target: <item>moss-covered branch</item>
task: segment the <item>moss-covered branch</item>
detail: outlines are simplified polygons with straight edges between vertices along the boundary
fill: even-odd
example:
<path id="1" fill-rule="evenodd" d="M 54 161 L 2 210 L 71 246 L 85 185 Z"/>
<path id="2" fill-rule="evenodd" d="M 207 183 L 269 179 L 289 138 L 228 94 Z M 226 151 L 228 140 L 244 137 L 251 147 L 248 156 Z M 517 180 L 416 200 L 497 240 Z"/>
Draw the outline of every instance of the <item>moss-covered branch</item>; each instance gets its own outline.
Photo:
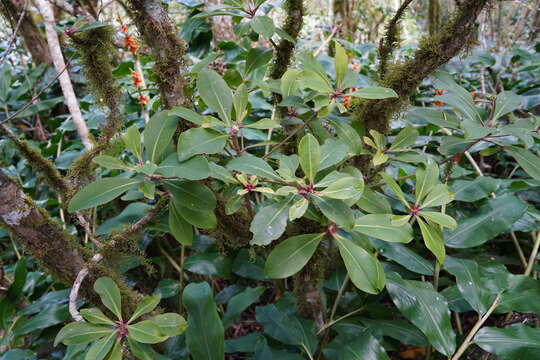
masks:
<path id="1" fill-rule="evenodd" d="M 40 266 L 60 281 L 67 285 L 71 285 L 79 272 L 91 258 L 92 254 L 89 250 L 79 245 L 75 238 L 65 231 L 59 224 L 52 220 L 46 211 L 38 206 L 27 196 L 23 192 L 13 180 L 5 175 L 0 171 L 0 225 L 4 228 L 21 244 L 29 255 L 36 259 Z M 82 285 L 80 290 L 82 295 L 91 302 L 95 304 L 100 304 L 97 294 L 93 290 L 93 284 L 96 279 L 102 276 L 111 276 L 121 285 L 122 295 L 126 300 L 126 312 L 132 311 L 141 296 L 122 283 L 121 277 L 112 270 L 97 266 L 91 268 L 87 279 Z"/>
<path id="2" fill-rule="evenodd" d="M 303 0 L 286 0 L 284 6 L 287 15 L 282 29 L 289 34 L 292 39 L 296 40 L 302 28 L 303 24 L 304 9 Z M 287 69 L 291 61 L 295 44 L 286 39 L 282 39 L 277 46 L 274 52 L 274 58 L 270 73 L 270 77 L 273 79 L 280 79 Z"/>
<path id="3" fill-rule="evenodd" d="M 191 100 L 189 94 L 189 83 L 187 79 L 187 65 L 184 57 L 185 51 L 185 45 L 182 40 L 176 36 L 176 31 L 164 8 L 159 0 L 130 0 L 129 4 L 131 8 L 131 15 L 139 31 L 147 45 L 148 45 L 155 60 L 155 64 L 153 70 L 161 95 L 161 101 L 163 108 L 168 109 L 178 105 L 185 106 L 190 104 Z"/>
<path id="4" fill-rule="evenodd" d="M 470 37 L 473 31 L 475 22 L 482 9 L 493 0 L 466 0 L 452 16 L 449 22 L 437 34 L 426 36 L 420 40 L 420 44 L 413 57 L 400 63 L 389 65 L 386 74 L 379 85 L 394 89 L 399 96 L 398 100 L 394 98 L 381 100 L 362 100 L 355 104 L 353 112 L 353 120 L 362 122 L 367 133 L 370 129 L 374 129 L 382 133 L 387 133 L 389 128 L 389 122 L 392 116 L 401 109 L 423 79 L 460 52 L 469 42 Z"/>

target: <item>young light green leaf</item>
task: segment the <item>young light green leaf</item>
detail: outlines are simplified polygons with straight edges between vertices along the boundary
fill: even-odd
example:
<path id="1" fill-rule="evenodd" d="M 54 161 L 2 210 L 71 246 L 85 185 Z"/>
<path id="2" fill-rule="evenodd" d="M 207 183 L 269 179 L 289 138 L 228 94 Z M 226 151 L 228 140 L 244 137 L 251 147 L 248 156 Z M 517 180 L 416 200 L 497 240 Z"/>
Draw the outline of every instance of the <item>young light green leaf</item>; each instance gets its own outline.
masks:
<path id="1" fill-rule="evenodd" d="M 115 326 L 115 323 L 105 315 L 104 315 L 102 311 L 97 308 L 88 308 L 86 309 L 81 309 L 80 311 L 80 315 L 86 320 L 94 324 L 111 325 Z"/>
<path id="2" fill-rule="evenodd" d="M 270 278 L 285 278 L 293 275 L 302 269 L 313 255 L 324 236 L 324 232 L 320 234 L 307 234 L 291 237 L 285 240 L 273 249 L 267 259 L 264 272 Z"/>
<path id="3" fill-rule="evenodd" d="M 113 346 L 117 336 L 117 334 L 115 331 L 111 331 L 110 335 L 99 340 L 90 346 L 86 353 L 85 360 L 101 360 L 105 358 Z"/>
<path id="4" fill-rule="evenodd" d="M 194 128 L 183 132 L 179 136 L 177 149 L 178 153 L 178 160 L 182 162 L 198 154 L 213 154 L 221 152 L 224 148 L 228 139 L 228 135 L 220 133 L 212 129 L 198 128 Z"/>
<path id="5" fill-rule="evenodd" d="M 396 98 L 398 97 L 397 93 L 393 89 L 381 87 L 373 86 L 371 87 L 366 87 L 358 89 L 351 93 L 347 94 L 349 96 L 362 98 L 369 99 L 377 99 Z"/>
<path id="6" fill-rule="evenodd" d="M 519 147 L 511 146 L 506 149 L 507 153 L 514 157 L 523 170 L 533 178 L 540 181 L 540 159 L 537 155 L 530 151 L 526 149 Z"/>
<path id="7" fill-rule="evenodd" d="M 103 167 L 110 169 L 118 169 L 125 170 L 129 169 L 125 162 L 115 157 L 113 157 L 105 155 L 101 155 L 94 158 L 93 161 L 94 162 Z"/>
<path id="8" fill-rule="evenodd" d="M 408 126 L 400 131 L 390 146 L 389 151 L 396 151 L 410 146 L 414 144 L 419 135 L 418 131 L 412 126 Z"/>
<path id="9" fill-rule="evenodd" d="M 280 181 L 282 179 L 278 175 L 267 162 L 255 156 L 245 155 L 238 158 L 231 160 L 227 165 L 227 169 L 236 171 L 269 179 L 276 181 Z"/>
<path id="10" fill-rule="evenodd" d="M 193 238 L 194 234 L 192 225 L 185 220 L 180 214 L 179 211 L 176 207 L 174 201 L 170 201 L 169 204 L 169 226 L 171 233 L 178 242 L 183 245 L 188 246 L 192 246 Z"/>
<path id="11" fill-rule="evenodd" d="M 354 230 L 368 236 L 390 242 L 407 243 L 411 241 L 413 237 L 412 229 L 411 225 L 407 223 L 397 226 L 392 225 L 392 214 L 369 214 L 356 219 Z"/>
<path id="12" fill-rule="evenodd" d="M 340 253 L 350 278 L 354 285 L 361 290 L 371 294 L 377 294 L 384 288 L 385 280 L 384 271 L 379 261 L 371 254 L 358 245 L 347 239 L 337 234 L 334 238 L 338 245 Z"/>
<path id="13" fill-rule="evenodd" d="M 119 289 L 115 282 L 111 278 L 107 277 L 101 277 L 95 281 L 94 285 L 94 289 L 99 296 L 103 304 L 114 314 L 121 320 L 122 319 L 121 304 L 121 298 Z"/>
<path id="14" fill-rule="evenodd" d="M 427 164 L 425 168 L 421 167 L 421 166 L 417 168 L 416 175 L 416 186 L 415 190 L 416 204 L 418 205 L 432 189 L 437 183 L 439 179 L 439 168 L 435 161 L 430 159 Z"/>
<path id="15" fill-rule="evenodd" d="M 348 57 L 345 50 L 341 44 L 335 41 L 335 55 L 334 59 L 335 63 L 336 81 L 337 88 L 341 90 L 344 79 L 348 69 Z"/>
<path id="16" fill-rule="evenodd" d="M 144 146 L 147 159 L 152 163 L 157 164 L 162 160 L 163 156 L 170 146 L 170 143 L 176 130 L 178 122 L 177 117 L 170 115 L 168 111 L 161 111 L 153 116 L 147 124 L 143 133 Z"/>
<path id="17" fill-rule="evenodd" d="M 438 184 L 433 186 L 431 190 L 424 199 L 421 204 L 421 208 L 426 208 L 445 205 L 454 200 L 454 195 L 449 190 L 447 184 Z"/>
<path id="18" fill-rule="evenodd" d="M 154 310 L 155 308 L 159 303 L 161 299 L 161 294 L 156 294 L 156 295 L 145 297 L 137 306 L 137 307 L 131 317 L 128 321 L 128 325 L 130 323 L 141 316 Z"/>
<path id="19" fill-rule="evenodd" d="M 114 330 L 108 327 L 92 324 L 85 322 L 73 322 L 63 327 L 57 334 L 54 343 L 54 347 L 60 343 L 67 345 L 82 344 L 86 344 L 97 339 L 110 335 Z"/>
<path id="20" fill-rule="evenodd" d="M 154 344 L 165 341 L 168 336 L 164 335 L 159 331 L 159 327 L 153 322 L 149 320 L 146 320 L 127 326 L 128 334 L 129 338 L 138 342 L 145 344 Z"/>
<path id="21" fill-rule="evenodd" d="M 282 97 L 284 98 L 295 95 L 298 88 L 298 84 L 297 80 L 299 76 L 302 71 L 297 69 L 288 69 L 284 74 L 281 79 L 280 88 Z"/>
<path id="22" fill-rule="evenodd" d="M 309 202 L 306 198 L 302 197 L 289 208 L 289 221 L 293 221 L 294 220 L 302 217 L 308 208 L 309 204 Z"/>
<path id="23" fill-rule="evenodd" d="M 176 313 L 165 313 L 153 317 L 148 320 L 152 322 L 159 328 L 159 332 L 164 335 L 169 336 L 176 336 L 181 334 L 185 332 L 188 325 L 185 319 L 180 315 Z"/>
<path id="24" fill-rule="evenodd" d="M 217 308 L 212 295 L 212 290 L 206 282 L 200 283 L 191 283 L 186 287 L 182 296 L 188 315 L 188 328 L 186 332 L 186 342 L 190 353 L 194 360 L 224 360 L 224 328 L 217 312 Z"/>
<path id="25" fill-rule="evenodd" d="M 127 149 L 128 149 L 135 155 L 138 160 L 142 160 L 142 144 L 141 137 L 139 131 L 135 125 L 130 126 L 122 136 L 122 139 Z"/>
<path id="26" fill-rule="evenodd" d="M 443 237 L 441 229 L 437 226 L 429 222 L 424 222 L 421 218 L 417 218 L 417 221 L 420 227 L 423 239 L 426 246 L 436 257 L 440 264 L 444 263 L 445 255 L 445 246 Z"/>
<path id="27" fill-rule="evenodd" d="M 497 95 L 495 109 L 493 114 L 492 121 L 494 122 L 506 114 L 512 112 L 520 107 L 523 100 L 523 96 L 518 95 L 511 91 L 503 91 Z"/>
<path id="28" fill-rule="evenodd" d="M 425 219 L 438 224 L 442 226 L 450 229 L 453 230 L 457 227 L 457 223 L 451 216 L 438 212 L 425 211 L 421 211 L 420 210 L 419 215 L 425 218 Z"/>
<path id="29" fill-rule="evenodd" d="M 269 39 L 271 38 L 275 31 L 275 27 L 272 19 L 267 16 L 255 16 L 250 22 L 252 29 L 257 33 Z"/>
<path id="30" fill-rule="evenodd" d="M 208 107 L 219 115 L 220 119 L 229 124 L 231 123 L 232 97 L 232 92 L 224 80 L 213 70 L 204 69 L 198 73 L 197 86 L 201 97 Z"/>
<path id="31" fill-rule="evenodd" d="M 141 182 L 140 178 L 129 179 L 116 177 L 117 178 L 107 178 L 99 179 L 80 190 L 71 200 L 68 207 L 68 211 L 71 213 L 104 204 L 120 196 L 127 191 L 136 188 Z"/>
<path id="32" fill-rule="evenodd" d="M 450 313 L 447 302 L 443 296 L 435 291 L 431 283 L 411 280 L 404 280 L 396 273 L 387 274 L 386 287 L 393 302 L 403 315 L 422 331 L 436 350 L 447 356 L 451 356 L 455 350 L 455 334 L 452 328 L 450 317 Z"/>
<path id="33" fill-rule="evenodd" d="M 311 183 L 313 183 L 317 172 L 319 168 L 320 164 L 320 147 L 318 142 L 316 138 L 310 134 L 306 134 L 301 140 L 298 147 L 298 153 L 301 167 L 304 173 Z"/>

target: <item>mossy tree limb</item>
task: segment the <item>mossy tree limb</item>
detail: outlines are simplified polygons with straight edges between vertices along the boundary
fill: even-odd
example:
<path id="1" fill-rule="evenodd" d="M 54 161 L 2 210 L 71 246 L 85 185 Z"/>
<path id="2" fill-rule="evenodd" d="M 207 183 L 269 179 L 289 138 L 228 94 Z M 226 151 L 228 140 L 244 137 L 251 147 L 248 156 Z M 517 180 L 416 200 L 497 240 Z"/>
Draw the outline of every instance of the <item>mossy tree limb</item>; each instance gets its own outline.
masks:
<path id="1" fill-rule="evenodd" d="M 428 23 L 427 26 L 429 35 L 433 35 L 439 30 L 440 26 L 440 5 L 439 0 L 429 0 L 428 11 Z"/>
<path id="2" fill-rule="evenodd" d="M 381 86 L 393 88 L 400 97 L 380 100 L 363 100 L 356 103 L 353 110 L 352 120 L 361 121 L 367 134 L 372 128 L 384 134 L 388 133 L 391 117 L 403 107 L 422 80 L 459 53 L 469 42 L 477 18 L 484 7 L 493 0 L 468 0 L 463 2 L 447 24 L 436 34 L 427 36 L 420 40 L 420 44 L 413 57 L 401 63 L 389 65 L 386 73 L 380 83 Z"/>
<path id="3" fill-rule="evenodd" d="M 131 8 L 131 15 L 138 29 L 144 40 L 149 47 L 156 62 L 153 69 L 160 92 L 161 96 L 161 101 L 163 108 L 168 109 L 178 105 L 183 106 L 188 106 L 191 102 L 189 94 L 189 84 L 187 77 L 186 61 L 184 57 L 185 51 L 185 45 L 182 40 L 176 36 L 176 31 L 166 11 L 159 0 L 130 0 L 129 4 Z"/>
<path id="4" fill-rule="evenodd" d="M 86 264 L 93 254 L 82 246 L 56 222 L 52 220 L 44 209 L 38 207 L 19 187 L 15 182 L 0 170 L 0 225 L 8 231 L 24 248 L 27 253 L 38 261 L 40 266 L 55 277 L 59 281 L 71 286 L 79 272 Z M 91 267 L 87 280 L 81 286 L 80 293 L 89 301 L 97 305 L 101 304 L 99 298 L 93 290 L 93 284 L 98 277 L 105 276 L 110 276 L 118 282 L 122 290 L 122 295 L 125 300 L 125 310 L 128 312 L 133 309 L 141 296 L 123 284 L 119 276 L 112 270 L 99 267 Z"/>

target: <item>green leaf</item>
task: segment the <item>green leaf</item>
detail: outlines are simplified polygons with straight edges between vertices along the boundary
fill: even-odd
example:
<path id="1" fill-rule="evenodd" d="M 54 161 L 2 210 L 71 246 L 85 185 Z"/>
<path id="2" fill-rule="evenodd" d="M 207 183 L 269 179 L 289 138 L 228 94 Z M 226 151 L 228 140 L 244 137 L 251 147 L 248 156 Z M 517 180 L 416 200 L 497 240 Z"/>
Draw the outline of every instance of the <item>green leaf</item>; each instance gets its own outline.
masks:
<path id="1" fill-rule="evenodd" d="M 284 74 L 281 79 L 280 88 L 282 97 L 285 98 L 289 96 L 292 96 L 296 94 L 298 88 L 298 84 L 297 80 L 299 76 L 302 71 L 297 69 L 288 69 Z"/>
<path id="2" fill-rule="evenodd" d="M 338 140 L 331 139 L 327 139 L 324 143 L 320 148 L 321 155 L 319 171 L 323 170 L 329 167 L 337 164 L 344 160 L 347 156 L 349 151 L 349 147 L 344 143 Z"/>
<path id="3" fill-rule="evenodd" d="M 235 115 L 237 123 L 241 123 L 247 115 L 247 110 L 249 102 L 249 95 L 247 86 L 244 83 L 239 86 L 234 94 L 233 99 L 233 104 L 235 111 Z"/>
<path id="4" fill-rule="evenodd" d="M 153 317 L 148 320 L 152 322 L 159 328 L 160 333 L 169 337 L 179 335 L 185 332 L 188 326 L 186 320 L 180 315 L 176 313 L 165 313 Z"/>
<path id="5" fill-rule="evenodd" d="M 384 271 L 379 261 L 371 254 L 358 245 L 347 239 L 337 234 L 334 238 L 338 245 L 341 256 L 344 262 L 349 276 L 354 285 L 361 290 L 371 294 L 377 294 L 384 288 L 385 280 Z"/>
<path id="6" fill-rule="evenodd" d="M 332 94 L 335 91 L 330 82 L 326 74 L 322 74 L 307 70 L 302 71 L 302 77 L 304 85 L 305 86 L 311 89 L 326 95 Z"/>
<path id="7" fill-rule="evenodd" d="M 420 210 L 419 215 L 425 218 L 425 219 L 438 224 L 442 226 L 450 229 L 453 230 L 457 227 L 457 224 L 455 220 L 450 216 L 439 212 L 425 211 L 421 211 Z"/>
<path id="8" fill-rule="evenodd" d="M 180 204 L 176 203 L 175 206 L 180 216 L 190 224 L 198 228 L 205 229 L 214 229 L 217 225 L 217 219 L 213 211 L 214 210 L 206 210 L 202 211 L 196 210 L 186 207 L 181 206 Z"/>
<path id="9" fill-rule="evenodd" d="M 128 323 L 130 323 L 141 316 L 154 310 L 155 308 L 159 303 L 161 299 L 161 294 L 156 294 L 158 295 L 149 296 L 143 299 L 137 306 L 137 307 L 131 317 L 128 321 Z"/>
<path id="10" fill-rule="evenodd" d="M 122 353 L 121 342 L 118 340 L 117 339 L 114 343 L 113 347 L 106 359 L 107 360 L 122 360 Z M 158 359 L 153 359 L 156 360 Z"/>
<path id="11" fill-rule="evenodd" d="M 474 261 L 447 256 L 443 267 L 449 272 L 456 277 L 456 281 L 458 289 L 466 301 L 480 314 L 484 314 L 487 310 L 494 299 L 494 294 L 490 294 L 484 287 L 483 280 L 481 276 L 478 264 Z"/>
<path id="12" fill-rule="evenodd" d="M 351 126 L 345 122 L 337 121 L 330 121 L 335 130 L 339 139 L 348 146 L 350 153 L 358 155 L 362 150 L 362 140 L 360 136 L 356 130 Z"/>
<path id="13" fill-rule="evenodd" d="M 410 345 L 414 345 L 420 347 L 426 347 L 429 343 L 425 337 L 417 328 L 407 321 L 399 319 L 393 320 L 389 320 L 379 319 L 375 320 L 367 319 L 363 319 L 360 321 L 374 331 L 379 331 L 386 337 L 390 337 L 398 341 L 403 344 Z"/>
<path id="14" fill-rule="evenodd" d="M 267 206 L 258 211 L 251 223 L 250 230 L 253 234 L 253 238 L 250 243 L 257 245 L 267 245 L 282 235 L 285 230 L 287 224 L 289 208 L 293 204 L 294 196 L 289 198 Z"/>
<path id="15" fill-rule="evenodd" d="M 391 207 L 389 203 L 386 199 L 367 187 L 365 187 L 361 198 L 357 201 L 356 205 L 361 209 L 369 213 L 376 214 L 389 214 L 392 212 Z"/>
<path id="16" fill-rule="evenodd" d="M 288 238 L 276 246 L 269 255 L 266 262 L 264 272 L 270 278 L 285 278 L 293 275 L 299 271 L 304 267 L 315 252 L 318 246 L 322 240 L 325 234 L 305 234 Z"/>
<path id="17" fill-rule="evenodd" d="M 526 149 L 519 147 L 513 146 L 509 146 L 505 151 L 515 158 L 518 163 L 523 169 L 523 170 L 533 178 L 540 181 L 540 159 L 537 155 L 530 151 Z"/>
<path id="18" fill-rule="evenodd" d="M 392 226 L 392 214 L 368 214 L 356 219 L 354 227 L 354 230 L 366 235 L 389 242 L 406 243 L 410 242 L 413 237 L 411 225 L 407 223 L 400 226 Z"/>
<path id="19" fill-rule="evenodd" d="M 216 198 L 213 192 L 206 186 L 198 182 L 192 181 L 175 181 L 168 181 L 164 182 L 172 196 L 172 200 L 178 205 L 182 207 L 198 211 L 202 211 L 213 210 L 217 204 Z"/>
<path id="20" fill-rule="evenodd" d="M 414 144 L 419 135 L 418 131 L 412 126 L 408 126 L 400 131 L 390 146 L 389 151 L 396 151 L 410 146 Z"/>
<path id="21" fill-rule="evenodd" d="M 188 314 L 188 322 L 189 326 L 186 332 L 186 342 L 190 353 L 194 360 L 224 360 L 224 328 L 217 312 L 217 308 L 212 295 L 212 291 L 207 283 L 190 283 L 185 289 L 183 295 L 183 301 Z"/>
<path id="22" fill-rule="evenodd" d="M 446 246 L 454 248 L 466 248 L 478 246 L 493 238 L 501 233 L 511 229 L 512 226 L 525 212 L 528 206 L 512 194 L 508 194 L 494 199 L 489 199 L 474 213 L 459 220 L 457 230 L 449 232 L 446 238 Z"/>
<path id="23" fill-rule="evenodd" d="M 437 96 L 437 99 L 457 109 L 465 119 L 474 124 L 479 124 L 480 116 L 473 101 L 471 94 L 464 88 L 456 84 L 452 76 L 448 73 L 441 71 L 437 71 L 435 74 L 435 78 L 434 85 L 439 89 L 443 89 L 447 92 L 441 96 Z"/>
<path id="24" fill-rule="evenodd" d="M 358 198 L 360 197 L 364 189 L 364 182 L 362 178 L 349 177 L 345 177 L 338 180 L 334 182 L 329 186 L 325 189 L 319 193 L 320 196 L 329 198 L 345 200 L 345 199 Z"/>
<path id="25" fill-rule="evenodd" d="M 276 119 L 264 118 L 260 120 L 250 124 L 244 125 L 244 127 L 249 128 L 256 129 L 260 129 L 264 130 L 268 129 L 272 129 L 281 127 L 280 122 Z"/>
<path id="26" fill-rule="evenodd" d="M 269 39 L 271 38 L 275 31 L 275 27 L 272 19 L 267 16 L 255 16 L 250 22 L 252 29 L 257 33 Z"/>
<path id="27" fill-rule="evenodd" d="M 177 116 L 189 121 L 197 125 L 201 125 L 203 122 L 204 118 L 205 117 L 201 115 L 190 109 L 180 106 L 176 106 L 169 110 L 169 114 Z"/>
<path id="28" fill-rule="evenodd" d="M 281 179 L 278 175 L 267 162 L 255 156 L 249 155 L 245 155 L 238 158 L 231 160 L 227 165 L 227 169 L 232 170 L 273 180 L 280 181 Z"/>
<path id="29" fill-rule="evenodd" d="M 158 353 L 154 351 L 150 344 L 143 344 L 133 340 L 129 337 L 127 338 L 128 342 L 130 351 L 137 359 L 142 360 L 171 360 L 167 357 L 165 357 Z"/>
<path id="30" fill-rule="evenodd" d="M 194 128 L 183 132 L 179 137 L 177 149 L 178 153 L 178 160 L 182 162 L 198 154 L 213 154 L 221 152 L 225 147 L 228 137 L 228 135 L 220 133 L 212 129 L 198 128 Z"/>
<path id="31" fill-rule="evenodd" d="M 316 138 L 310 134 L 306 134 L 301 140 L 298 147 L 298 153 L 301 167 L 304 173 L 311 183 L 313 183 L 317 172 L 320 166 L 320 147 L 318 142 Z"/>
<path id="32" fill-rule="evenodd" d="M 419 204 L 427 195 L 439 181 L 439 168 L 436 162 L 430 159 L 427 164 L 425 168 L 421 167 L 418 167 L 416 173 L 416 186 L 415 190 L 416 204 Z"/>
<path id="33" fill-rule="evenodd" d="M 142 160 L 142 144 L 141 137 L 139 131 L 135 125 L 129 127 L 126 132 L 122 135 L 122 139 L 127 149 L 128 149 L 138 158 L 136 159 Z"/>
<path id="34" fill-rule="evenodd" d="M 203 156 L 197 156 L 183 162 L 179 162 L 176 154 L 171 154 L 156 168 L 155 173 L 168 177 L 180 177 L 189 180 L 200 180 L 209 177 L 211 173 L 208 161 Z"/>
<path id="35" fill-rule="evenodd" d="M 156 164 L 160 162 L 163 156 L 170 146 L 170 143 L 176 130 L 178 122 L 175 116 L 170 115 L 168 111 L 161 111 L 153 116 L 147 124 L 143 133 L 144 146 L 147 159 L 152 163 Z"/>
<path id="36" fill-rule="evenodd" d="M 366 87 L 358 89 L 351 93 L 347 94 L 349 96 L 362 98 L 369 99 L 377 99 L 396 98 L 398 97 L 397 93 L 393 89 L 382 87 L 373 86 L 371 87 Z"/>
<path id="37" fill-rule="evenodd" d="M 71 200 L 69 204 L 68 211 L 71 213 L 104 204 L 120 196 L 129 190 L 136 188 L 142 181 L 138 178 L 129 179 L 116 177 L 114 178 L 107 178 L 99 179 L 81 189 Z"/>
<path id="38" fill-rule="evenodd" d="M 496 355 L 502 359 L 509 360 L 519 360 L 532 359 L 536 358 L 540 352 L 540 329 L 521 324 L 515 324 L 505 328 L 485 327 L 481 329 L 474 338 L 474 343 L 486 351 Z"/>
<path id="39" fill-rule="evenodd" d="M 354 215 L 352 211 L 348 205 L 344 202 L 340 200 L 335 199 L 323 198 L 316 196 L 312 196 L 316 205 L 327 218 L 338 225 L 342 226 L 348 229 L 352 229 L 354 226 Z"/>
<path id="40" fill-rule="evenodd" d="M 263 48 L 251 48 L 247 54 L 245 68 L 245 76 L 249 75 L 252 72 L 258 68 L 262 67 L 269 63 L 272 58 L 272 50 Z"/>
<path id="41" fill-rule="evenodd" d="M 249 287 L 244 290 L 230 299 L 227 304 L 227 310 L 223 317 L 223 323 L 225 328 L 229 327 L 230 325 L 240 317 L 241 313 L 260 298 L 266 288 L 262 286 L 256 287 Z"/>
<path id="42" fill-rule="evenodd" d="M 524 98 L 523 96 L 518 95 L 511 91 L 503 91 L 497 95 L 495 109 L 492 117 L 492 121 L 494 122 L 504 115 L 514 111 L 515 110 L 519 109 Z"/>
<path id="43" fill-rule="evenodd" d="M 342 45 L 335 41 L 335 58 L 334 56 L 335 65 L 336 79 L 337 89 L 341 89 L 342 84 L 348 69 L 348 57 L 345 50 Z"/>
<path id="44" fill-rule="evenodd" d="M 385 257 L 394 261 L 409 270 L 424 275 L 433 275 L 434 271 L 434 263 L 425 259 L 416 253 L 400 243 L 393 243 L 376 240 L 372 240 L 372 242 L 380 254 Z"/>
<path id="45" fill-rule="evenodd" d="M 221 120 L 223 120 L 229 124 L 231 123 L 232 97 L 232 92 L 224 80 L 214 70 L 203 69 L 198 73 L 197 86 L 201 97 L 207 106 L 212 110 L 217 113 Z"/>
<path id="46" fill-rule="evenodd" d="M 169 226 L 171 233 L 178 242 L 183 245 L 187 246 L 191 246 L 193 241 L 193 236 L 194 234 L 192 225 L 188 222 L 180 215 L 179 210 L 175 208 L 174 200 L 169 203 Z"/>
<path id="47" fill-rule="evenodd" d="M 433 186 L 431 190 L 424 199 L 421 203 L 421 208 L 426 208 L 440 206 L 444 205 L 454 200 L 454 196 L 449 190 L 447 184 L 438 184 Z"/>
<path id="48" fill-rule="evenodd" d="M 99 296 L 103 304 L 114 314 L 121 320 L 122 319 L 121 304 L 121 298 L 119 289 L 115 282 L 111 278 L 107 277 L 101 277 L 95 281 L 94 285 L 94 289 Z"/>
<path id="49" fill-rule="evenodd" d="M 101 155 L 94 158 L 93 161 L 102 167 L 104 167 L 110 169 L 118 169 L 125 170 L 129 169 L 125 162 L 115 157 L 105 155 Z"/>
<path id="50" fill-rule="evenodd" d="M 431 283 L 411 280 L 404 280 L 397 273 L 392 273 L 387 275 L 386 287 L 393 302 L 403 315 L 423 332 L 436 350 L 447 356 L 451 356 L 455 350 L 455 334 L 452 328 L 450 318 L 450 312 L 445 298 L 434 290 Z"/>
<path id="51" fill-rule="evenodd" d="M 117 335 L 116 331 L 112 332 L 112 330 L 110 335 L 99 340 L 94 343 L 87 351 L 85 358 L 85 360 L 101 360 L 105 358 L 113 346 Z"/>
<path id="52" fill-rule="evenodd" d="M 111 328 L 84 322 L 73 322 L 63 327 L 58 333 L 54 342 L 54 346 L 60 343 L 67 345 L 80 344 L 85 344 L 108 335 L 114 330 Z"/>
<path id="53" fill-rule="evenodd" d="M 309 205 L 309 201 L 306 198 L 302 197 L 298 201 L 293 204 L 289 209 L 289 220 L 292 221 L 296 219 L 300 218 L 304 215 L 307 210 Z"/>
<path id="54" fill-rule="evenodd" d="M 86 320 L 94 324 L 112 325 L 115 326 L 115 323 L 105 315 L 104 315 L 102 311 L 97 308 L 89 308 L 87 309 L 81 309 L 80 311 L 80 315 Z"/>
<path id="55" fill-rule="evenodd" d="M 154 344 L 162 342 L 166 340 L 168 336 L 164 335 L 159 331 L 159 327 L 151 320 L 146 320 L 127 326 L 128 334 L 129 338 L 138 342 L 146 344 Z"/>
<path id="56" fill-rule="evenodd" d="M 408 206 L 408 201 L 407 201 L 403 192 L 397 182 L 391 177 L 385 173 L 380 173 L 380 175 L 383 180 L 386 184 L 393 192 L 398 198 L 405 206 Z"/>
<path id="57" fill-rule="evenodd" d="M 502 180 L 486 176 L 482 176 L 472 180 L 456 180 L 451 183 L 450 187 L 455 196 L 455 200 L 462 201 L 473 202 L 487 197 L 498 189 Z"/>
<path id="58" fill-rule="evenodd" d="M 426 246 L 436 257 L 440 264 L 444 263 L 445 255 L 445 246 L 443 237 L 441 229 L 438 226 L 434 225 L 430 222 L 424 222 L 421 218 L 417 218 L 417 221 L 420 227 L 423 239 Z"/>
<path id="59" fill-rule="evenodd" d="M 363 333 L 344 343 L 341 348 L 339 360 L 343 360 L 390 360 L 384 348 L 376 338 L 368 333 Z"/>

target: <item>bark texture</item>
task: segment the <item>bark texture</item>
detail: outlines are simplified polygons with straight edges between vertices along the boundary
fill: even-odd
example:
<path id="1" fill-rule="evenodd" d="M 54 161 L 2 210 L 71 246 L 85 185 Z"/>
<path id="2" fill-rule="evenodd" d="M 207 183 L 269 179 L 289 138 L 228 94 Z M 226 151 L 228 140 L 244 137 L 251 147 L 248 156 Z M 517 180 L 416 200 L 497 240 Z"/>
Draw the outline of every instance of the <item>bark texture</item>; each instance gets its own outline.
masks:
<path id="1" fill-rule="evenodd" d="M 130 0 L 129 3 L 131 7 L 133 19 L 138 29 L 144 40 L 149 47 L 156 62 L 153 69 L 155 74 L 156 80 L 160 90 L 162 104 L 163 108 L 168 109 L 178 105 L 183 106 L 189 105 L 191 101 L 189 94 L 189 83 L 186 77 L 187 72 L 186 67 L 186 61 L 184 57 L 185 50 L 185 46 L 181 39 L 176 36 L 176 30 L 161 3 L 159 0 Z"/>
<path id="2" fill-rule="evenodd" d="M 52 60 L 49 54 L 46 41 L 43 35 L 37 26 L 30 13 L 26 10 L 21 22 L 18 33 L 23 39 L 27 49 L 30 53 L 35 64 L 40 64 L 42 63 L 51 64 Z M 24 9 L 24 1 L 20 0 L 1 0 L 0 11 L 8 21 L 13 25 L 17 23 Z"/>
<path id="3" fill-rule="evenodd" d="M 92 255 L 89 250 L 78 244 L 75 238 L 63 230 L 59 224 L 52 220 L 44 209 L 40 208 L 27 196 L 23 192 L 15 182 L 0 171 L 0 225 L 8 231 L 24 248 L 27 253 L 37 260 L 41 267 L 54 276 L 59 281 L 71 286 L 79 272 L 85 265 Z M 134 304 L 139 301 L 140 295 L 125 287 L 115 273 L 106 273 L 99 267 L 90 268 L 88 278 L 82 283 L 80 294 L 96 305 L 100 304 L 99 298 L 93 289 L 93 284 L 97 278 L 105 275 L 113 277 L 119 284 L 122 290 L 122 296 L 127 300 L 125 309 L 127 313 L 134 308 Z"/>
<path id="4" fill-rule="evenodd" d="M 380 100 L 361 100 L 354 106 L 353 119 L 362 123 L 367 134 L 371 128 L 382 133 L 387 133 L 389 129 L 389 123 L 392 116 L 401 109 L 423 79 L 460 52 L 469 42 L 469 38 L 473 32 L 476 19 L 484 7 L 493 0 L 467 0 L 462 3 L 451 19 L 437 34 L 423 38 L 413 57 L 401 63 L 388 65 L 386 71 L 381 74 L 380 85 L 394 89 L 400 97 Z"/>

